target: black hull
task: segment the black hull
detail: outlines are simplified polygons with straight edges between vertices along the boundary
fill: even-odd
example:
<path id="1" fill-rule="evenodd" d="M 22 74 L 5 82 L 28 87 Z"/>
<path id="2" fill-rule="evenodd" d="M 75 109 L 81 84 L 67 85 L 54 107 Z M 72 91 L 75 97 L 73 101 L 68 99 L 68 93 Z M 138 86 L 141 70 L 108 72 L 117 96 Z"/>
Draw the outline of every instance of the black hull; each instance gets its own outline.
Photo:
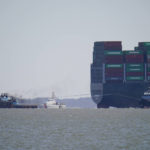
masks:
<path id="1" fill-rule="evenodd" d="M 37 105 L 15 105 L 11 102 L 0 102 L 0 108 L 37 108 Z"/>
<path id="2" fill-rule="evenodd" d="M 13 106 L 12 102 L 0 102 L 0 108 L 13 108 Z"/>
<path id="3" fill-rule="evenodd" d="M 133 82 L 135 83 L 109 83 L 103 84 L 103 91 L 94 91 L 97 92 L 96 94 L 100 94 L 102 95 L 102 99 L 98 101 L 101 101 L 97 104 L 97 108 L 107 108 L 112 107 L 123 108 L 127 108 L 131 107 L 136 108 L 149 107 L 150 105 L 150 103 L 144 102 L 143 103 L 141 98 L 149 86 L 149 83 L 142 82 L 137 83 Z M 94 95 L 92 95 L 93 100 L 94 99 Z M 94 93 L 92 89 L 91 88 L 92 92 L 90 93 Z"/>
<path id="4" fill-rule="evenodd" d="M 141 109 L 142 108 L 150 108 L 150 101 L 148 101 L 144 99 L 143 98 L 140 102 Z"/>
<path id="5" fill-rule="evenodd" d="M 38 108 L 37 105 L 16 105 L 12 108 Z"/>
<path id="6" fill-rule="evenodd" d="M 22 105 L 17 103 L 17 101 L 15 97 L 11 96 L 7 93 L 2 93 L 0 97 L 0 108 L 37 108 L 37 105 L 33 105 L 27 104 L 26 105 L 24 104 Z"/>
<path id="7" fill-rule="evenodd" d="M 104 96 L 102 100 L 97 106 L 97 108 L 107 108 L 111 107 L 124 108 L 135 107 L 133 108 L 140 107 L 141 107 L 139 102 L 141 101 L 139 100 L 130 98 L 126 98 L 120 95 L 113 95 L 109 96 Z"/>

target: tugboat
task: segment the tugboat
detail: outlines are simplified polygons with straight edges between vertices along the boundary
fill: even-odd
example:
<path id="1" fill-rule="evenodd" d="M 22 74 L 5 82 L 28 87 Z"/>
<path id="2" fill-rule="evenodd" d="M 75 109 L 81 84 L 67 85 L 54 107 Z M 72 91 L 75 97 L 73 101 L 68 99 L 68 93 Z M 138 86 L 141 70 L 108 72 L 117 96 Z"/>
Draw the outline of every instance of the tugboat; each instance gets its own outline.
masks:
<path id="1" fill-rule="evenodd" d="M 61 108 L 66 108 L 66 105 L 65 105 L 61 103 L 56 102 L 56 97 L 54 92 L 52 92 L 52 97 L 48 99 L 48 100 L 44 105 L 44 107 L 49 109 L 52 108 L 58 109 Z"/>
<path id="2" fill-rule="evenodd" d="M 12 96 L 11 96 L 7 93 L 2 93 L 0 96 L 0 108 L 13 108 L 17 103 L 16 98 Z"/>
<path id="3" fill-rule="evenodd" d="M 37 105 L 32 105 L 20 104 L 16 101 L 19 100 L 19 98 L 12 96 L 7 93 L 2 93 L 0 96 L 0 108 L 37 108 Z"/>
<path id="4" fill-rule="evenodd" d="M 146 92 L 145 90 L 143 97 L 142 95 L 142 98 L 140 102 L 140 106 L 143 108 L 150 108 L 150 86 L 149 88 Z"/>

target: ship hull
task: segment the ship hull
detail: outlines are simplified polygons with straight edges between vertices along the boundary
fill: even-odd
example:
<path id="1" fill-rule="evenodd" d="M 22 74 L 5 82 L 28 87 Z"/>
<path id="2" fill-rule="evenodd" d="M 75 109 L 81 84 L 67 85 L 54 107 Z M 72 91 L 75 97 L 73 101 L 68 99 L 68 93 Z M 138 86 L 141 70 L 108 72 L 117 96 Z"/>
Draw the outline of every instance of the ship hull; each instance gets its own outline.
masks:
<path id="1" fill-rule="evenodd" d="M 143 99 L 140 101 L 140 104 L 141 108 L 150 108 L 150 101 Z"/>
<path id="2" fill-rule="evenodd" d="M 0 108 L 12 108 L 13 107 L 12 102 L 6 102 L 0 101 Z"/>
<path id="3" fill-rule="evenodd" d="M 15 97 L 11 96 L 7 93 L 2 93 L 0 97 L 0 108 L 37 108 L 37 105 L 33 105 L 19 104 L 17 103 L 17 99 Z"/>
<path id="4" fill-rule="evenodd" d="M 109 83 L 103 84 L 103 91 L 100 93 L 99 94 L 101 94 L 101 98 L 97 104 L 97 108 L 107 108 L 111 107 L 124 108 L 134 107 L 135 108 L 140 108 L 141 106 L 141 98 L 143 95 L 145 91 L 146 91 L 150 84 L 148 83 L 142 82 L 137 83 L 133 82 L 135 83 Z M 94 96 L 92 93 L 92 97 L 94 100 Z M 90 92 L 93 93 L 95 92 Z M 98 94 L 98 90 L 97 93 Z M 146 103 L 145 104 L 146 106 Z"/>
<path id="5" fill-rule="evenodd" d="M 0 108 L 37 108 L 37 105 L 20 105 L 16 104 L 18 105 L 15 104 L 15 105 L 11 102 L 4 102 L 0 101 Z"/>

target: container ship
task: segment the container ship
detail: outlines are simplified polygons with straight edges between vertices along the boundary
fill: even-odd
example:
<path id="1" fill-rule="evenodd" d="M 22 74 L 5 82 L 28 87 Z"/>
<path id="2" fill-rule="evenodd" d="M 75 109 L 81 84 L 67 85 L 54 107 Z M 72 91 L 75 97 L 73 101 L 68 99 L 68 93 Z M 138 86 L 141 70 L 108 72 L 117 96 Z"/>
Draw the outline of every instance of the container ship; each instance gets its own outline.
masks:
<path id="1" fill-rule="evenodd" d="M 150 86 L 150 42 L 139 42 L 137 46 L 132 50 L 122 50 L 122 41 L 100 41 L 98 42 L 94 42 L 93 55 L 93 61 L 91 65 L 91 82 L 90 86 L 91 92 L 91 96 L 93 100 L 97 105 L 97 108 L 106 108 L 110 107 L 125 108 L 131 107 L 138 108 L 150 106 L 149 103 L 142 102 L 142 97 L 145 91 L 147 91 Z"/>

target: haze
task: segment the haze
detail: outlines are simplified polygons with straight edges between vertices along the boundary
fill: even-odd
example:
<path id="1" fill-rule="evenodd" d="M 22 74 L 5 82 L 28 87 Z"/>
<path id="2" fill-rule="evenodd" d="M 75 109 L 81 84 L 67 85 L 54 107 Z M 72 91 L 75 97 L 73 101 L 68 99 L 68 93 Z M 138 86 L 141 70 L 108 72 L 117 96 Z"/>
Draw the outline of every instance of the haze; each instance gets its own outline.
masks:
<path id="1" fill-rule="evenodd" d="M 90 94 L 90 64 L 92 61 L 93 41 L 103 41 L 116 40 L 123 41 L 123 49 L 132 49 L 137 45 L 139 41 L 150 41 L 150 1 L 148 0 L 61 0 L 0 0 L 0 92 L 8 92 L 14 94 L 22 95 L 24 97 L 49 96 L 53 90 L 59 96 L 70 96 L 78 94 Z"/>

